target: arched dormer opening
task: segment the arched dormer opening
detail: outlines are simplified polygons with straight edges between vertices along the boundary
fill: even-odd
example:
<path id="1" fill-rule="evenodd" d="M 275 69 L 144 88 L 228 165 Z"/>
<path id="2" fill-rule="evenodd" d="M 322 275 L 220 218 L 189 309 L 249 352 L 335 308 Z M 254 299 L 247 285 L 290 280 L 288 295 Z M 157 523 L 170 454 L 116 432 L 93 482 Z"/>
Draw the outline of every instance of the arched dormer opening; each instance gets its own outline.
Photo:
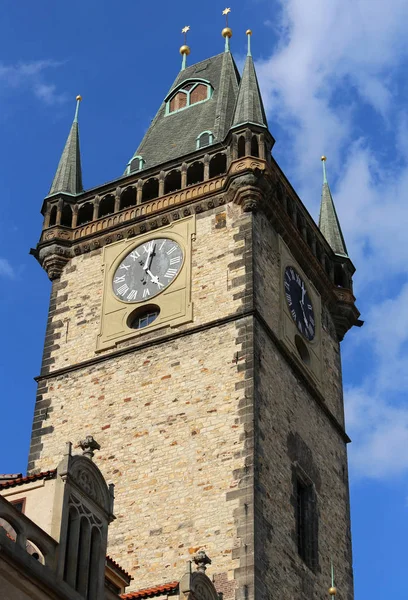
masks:
<path id="1" fill-rule="evenodd" d="M 198 149 L 206 147 L 212 144 L 214 140 L 214 136 L 212 132 L 210 131 L 204 131 L 197 137 L 196 144 L 196 148 Z"/>
<path id="2" fill-rule="evenodd" d="M 143 169 L 145 165 L 145 161 L 142 156 L 138 155 L 137 155 L 132 158 L 128 164 L 127 169 L 127 174 L 128 174 L 139 171 Z"/>
<path id="3" fill-rule="evenodd" d="M 195 104 L 201 103 L 211 99 L 213 93 L 213 89 L 211 85 L 208 81 L 199 79 L 200 80 L 188 80 L 184 82 L 166 98 L 166 115 L 168 115 L 190 107 Z"/>

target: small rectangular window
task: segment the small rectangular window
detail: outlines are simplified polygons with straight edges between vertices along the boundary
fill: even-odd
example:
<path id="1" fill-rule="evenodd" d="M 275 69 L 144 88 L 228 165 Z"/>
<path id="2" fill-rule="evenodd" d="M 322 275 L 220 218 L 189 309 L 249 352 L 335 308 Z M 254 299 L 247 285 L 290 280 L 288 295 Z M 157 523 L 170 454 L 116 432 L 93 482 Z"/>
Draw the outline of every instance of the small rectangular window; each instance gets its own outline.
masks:
<path id="1" fill-rule="evenodd" d="M 24 514 L 25 510 L 25 498 L 21 498 L 23 499 L 14 500 L 10 502 L 18 511 Z"/>
<path id="2" fill-rule="evenodd" d="M 317 565 L 317 517 L 315 491 L 312 483 L 306 481 L 300 477 L 297 477 L 295 493 L 296 495 L 296 533 L 298 554 L 311 569 L 315 569 Z"/>

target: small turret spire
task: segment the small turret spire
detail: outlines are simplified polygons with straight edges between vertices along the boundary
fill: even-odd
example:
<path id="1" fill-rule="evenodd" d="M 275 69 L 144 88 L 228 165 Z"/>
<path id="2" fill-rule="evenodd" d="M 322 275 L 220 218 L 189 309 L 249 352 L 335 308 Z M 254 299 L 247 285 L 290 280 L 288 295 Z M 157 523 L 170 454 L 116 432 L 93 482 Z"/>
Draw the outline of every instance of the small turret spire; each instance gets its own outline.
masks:
<path id="1" fill-rule="evenodd" d="M 79 94 L 76 98 L 77 103 L 73 122 L 52 184 L 49 195 L 62 192 L 72 195 L 76 195 L 83 192 L 81 162 L 79 140 L 79 131 L 78 120 L 79 106 L 82 98 Z"/>
<path id="2" fill-rule="evenodd" d="M 251 53 L 251 43 L 252 30 L 247 30 L 248 42 L 248 52 L 240 85 L 233 123 L 233 127 L 249 123 L 263 126 L 267 128 L 267 121 L 259 86 L 253 60 Z"/>
<path id="3" fill-rule="evenodd" d="M 222 35 L 225 39 L 225 52 L 230 52 L 230 39 L 232 36 L 232 29 L 229 27 L 228 16 L 231 11 L 231 8 L 226 8 L 222 13 L 226 18 L 226 26 L 222 31 Z"/>
<path id="4" fill-rule="evenodd" d="M 326 164 L 326 157 L 322 155 L 321 159 L 323 166 L 323 183 L 319 222 L 319 227 L 324 236 L 334 252 L 339 255 L 344 256 L 348 256 L 347 250 L 346 246 L 337 215 L 334 203 L 328 183 L 327 179 Z"/>
<path id="5" fill-rule="evenodd" d="M 191 52 L 190 48 L 187 44 L 187 34 L 190 30 L 190 26 L 186 26 L 182 29 L 182 33 L 184 34 L 184 45 L 182 45 L 180 49 L 180 53 L 183 57 L 182 62 L 182 66 L 181 70 L 185 70 L 187 65 L 187 57 L 190 53 Z"/>

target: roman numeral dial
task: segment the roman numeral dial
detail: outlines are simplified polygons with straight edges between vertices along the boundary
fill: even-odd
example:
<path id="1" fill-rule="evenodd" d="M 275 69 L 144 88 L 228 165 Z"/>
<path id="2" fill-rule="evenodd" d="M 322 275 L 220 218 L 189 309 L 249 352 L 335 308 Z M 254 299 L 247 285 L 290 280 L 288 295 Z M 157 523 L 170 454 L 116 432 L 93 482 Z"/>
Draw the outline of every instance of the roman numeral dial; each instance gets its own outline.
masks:
<path id="1" fill-rule="evenodd" d="M 313 340 L 315 336 L 315 318 L 313 306 L 304 281 L 294 267 L 290 266 L 285 268 L 284 281 L 284 292 L 286 301 L 293 320 L 295 323 L 300 334 L 309 341 Z"/>
<path id="2" fill-rule="evenodd" d="M 124 302 L 135 303 L 148 301 L 166 289 L 174 280 L 182 269 L 184 260 L 183 250 L 179 244 L 173 240 L 166 238 L 158 238 L 147 241 L 134 248 L 122 261 L 118 266 L 113 276 L 112 285 L 114 294 Z"/>

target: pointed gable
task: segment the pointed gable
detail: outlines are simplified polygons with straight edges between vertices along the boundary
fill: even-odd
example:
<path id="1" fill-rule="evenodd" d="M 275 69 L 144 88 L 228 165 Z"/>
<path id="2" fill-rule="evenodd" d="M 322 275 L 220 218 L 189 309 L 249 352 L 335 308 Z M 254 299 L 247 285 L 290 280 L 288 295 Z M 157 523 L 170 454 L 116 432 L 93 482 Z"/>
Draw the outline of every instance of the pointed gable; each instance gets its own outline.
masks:
<path id="1" fill-rule="evenodd" d="M 323 185 L 319 221 L 319 228 L 335 254 L 343 256 L 348 256 L 346 245 L 336 211 L 329 185 L 327 181 L 325 166 L 325 158 L 322 158 L 323 163 L 324 179 Z"/>
<path id="2" fill-rule="evenodd" d="M 266 116 L 260 91 L 258 81 L 252 56 L 248 55 L 246 61 L 242 78 L 239 89 L 239 93 L 233 121 L 233 127 L 244 124 L 250 123 L 268 127 Z"/>
<path id="3" fill-rule="evenodd" d="M 234 61 L 230 53 L 223 53 L 191 66 L 181 71 L 134 155 L 143 158 L 143 163 L 147 168 L 179 158 L 197 150 L 197 141 L 200 135 L 205 132 L 212 134 L 211 143 L 223 141 L 229 130 L 238 93 L 239 75 Z M 197 101 L 188 106 L 184 97 L 173 99 L 178 91 L 186 90 L 188 96 L 194 82 L 210 87 L 208 97 L 203 98 L 199 96 Z M 196 91 L 201 94 L 202 87 Z"/>
<path id="4" fill-rule="evenodd" d="M 68 194 L 75 195 L 79 194 L 83 192 L 81 162 L 79 138 L 78 113 L 79 101 L 77 98 L 77 107 L 74 120 L 68 137 L 52 184 L 48 196 L 59 192 L 63 192 Z"/>

